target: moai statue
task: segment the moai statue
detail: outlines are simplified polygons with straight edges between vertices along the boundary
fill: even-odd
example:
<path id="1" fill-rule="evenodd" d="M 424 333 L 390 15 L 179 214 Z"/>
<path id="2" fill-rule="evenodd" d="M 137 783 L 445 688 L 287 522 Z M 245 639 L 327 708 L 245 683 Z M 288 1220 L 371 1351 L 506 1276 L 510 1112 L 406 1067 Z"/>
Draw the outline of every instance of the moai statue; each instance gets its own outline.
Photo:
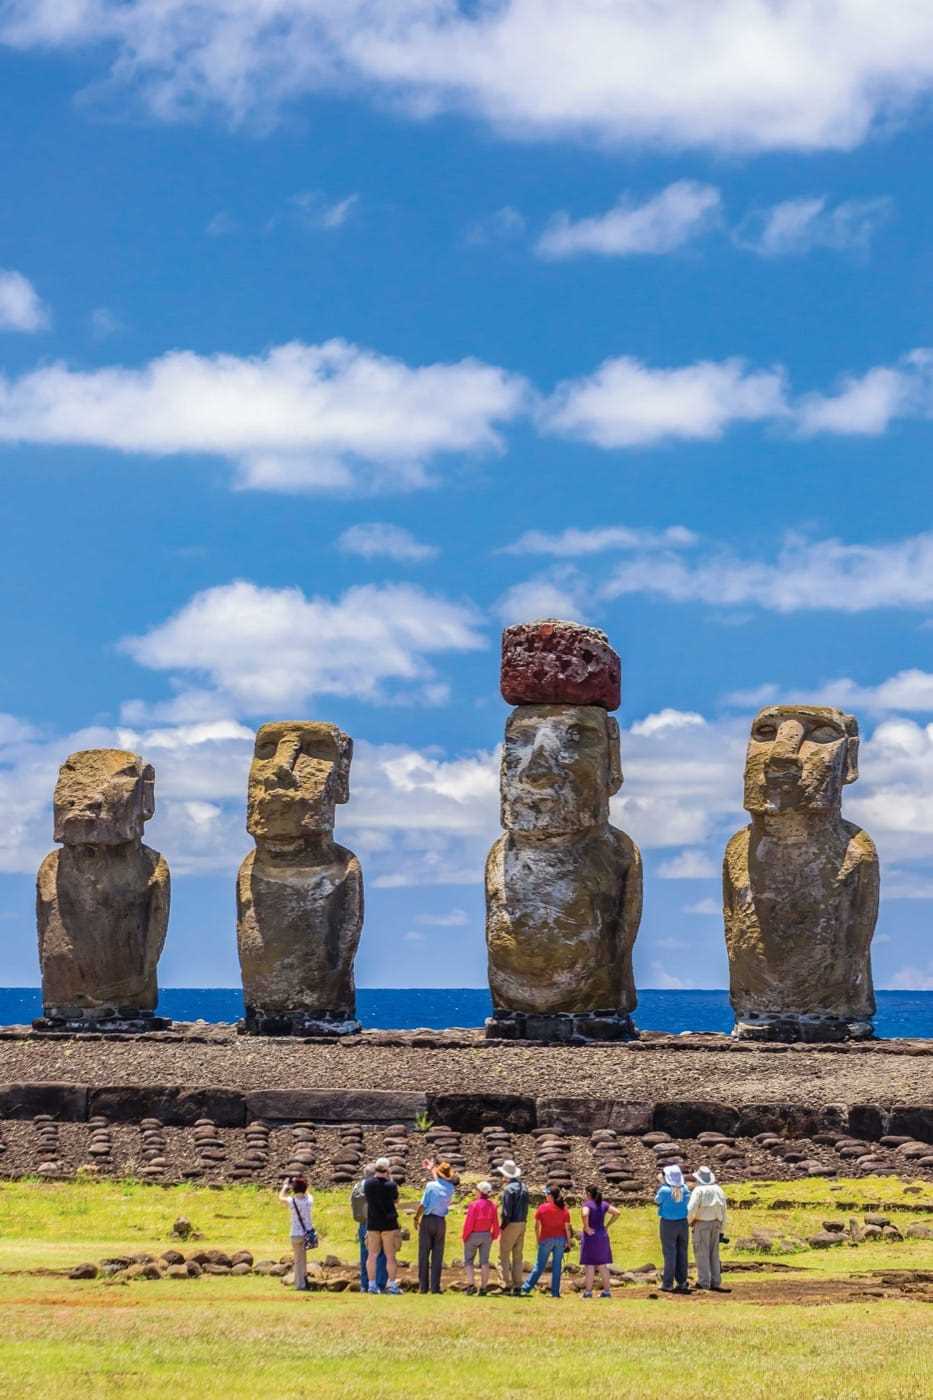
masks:
<path id="1" fill-rule="evenodd" d="M 487 1037 L 553 1040 L 618 1040 L 637 1036 L 630 1014 L 637 1003 L 631 958 L 642 910 L 641 854 L 629 836 L 609 825 L 609 800 L 622 784 L 619 726 L 610 712 L 620 704 L 621 666 L 603 632 L 570 622 L 547 620 L 510 627 L 503 632 L 501 686 L 504 700 L 516 706 L 507 720 L 501 770 L 501 820 L 505 831 L 489 852 L 486 867 L 486 931 L 489 979 L 495 1013 L 487 1023 Z"/>
<path id="2" fill-rule="evenodd" d="M 164 1029 L 171 1022 L 152 1016 L 158 1000 L 157 966 L 167 932 L 171 881 L 165 858 L 142 843 L 144 824 L 154 813 L 154 770 L 137 755 L 123 750 L 99 749 L 74 753 L 62 764 L 54 794 L 54 839 L 63 845 L 43 860 L 37 877 L 37 916 L 44 1017 L 34 1023 L 38 1029 L 87 1028 L 89 1023 L 116 1030 Z"/>
<path id="3" fill-rule="evenodd" d="M 256 1034 L 352 1034 L 362 1029 L 356 1018 L 354 962 L 363 923 L 362 870 L 356 855 L 333 841 L 335 804 L 348 802 L 352 739 L 331 723 L 285 722 L 264 724 L 257 733 L 248 789 L 247 828 L 257 845 L 241 864 L 237 884 L 237 932 L 245 1005 L 244 1032 Z"/>
<path id="4" fill-rule="evenodd" d="M 879 863 L 870 836 L 841 817 L 842 787 L 858 778 L 858 724 L 854 717 L 834 708 L 789 705 L 766 707 L 754 719 L 746 756 L 744 802 L 752 823 L 732 837 L 726 848 L 723 873 L 725 934 L 730 964 L 731 1001 L 737 1018 L 733 1035 L 741 1040 L 825 1041 L 871 1037 L 875 1005 L 869 952 L 879 903 Z"/>

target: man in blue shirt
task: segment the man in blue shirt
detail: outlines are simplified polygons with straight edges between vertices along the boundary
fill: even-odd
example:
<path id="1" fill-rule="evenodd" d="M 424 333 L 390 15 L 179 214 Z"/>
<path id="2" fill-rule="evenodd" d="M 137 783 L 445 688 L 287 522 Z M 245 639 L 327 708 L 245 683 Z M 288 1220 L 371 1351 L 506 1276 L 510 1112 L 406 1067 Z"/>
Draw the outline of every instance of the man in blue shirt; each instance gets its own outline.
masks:
<path id="1" fill-rule="evenodd" d="M 431 1175 L 424 1189 L 416 1215 L 416 1222 L 419 1232 L 418 1243 L 419 1292 L 440 1294 L 446 1227 L 446 1218 L 454 1192 L 451 1167 L 445 1162 L 437 1162 L 431 1168 Z"/>

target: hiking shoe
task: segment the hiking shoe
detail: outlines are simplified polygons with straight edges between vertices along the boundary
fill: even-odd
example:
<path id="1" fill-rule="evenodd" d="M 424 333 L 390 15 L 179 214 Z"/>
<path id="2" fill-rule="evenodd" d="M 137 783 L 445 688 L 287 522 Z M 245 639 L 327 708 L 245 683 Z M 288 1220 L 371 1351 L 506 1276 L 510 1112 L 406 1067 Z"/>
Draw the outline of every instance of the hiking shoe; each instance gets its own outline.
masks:
<path id="1" fill-rule="evenodd" d="M 610 1291 L 602 1290 L 598 1296 L 602 1298 L 611 1298 L 612 1296 Z"/>
<path id="2" fill-rule="evenodd" d="M 593 1295 L 591 1291 L 584 1290 L 581 1295 L 582 1298 L 587 1299 L 591 1299 Z"/>
<path id="3" fill-rule="evenodd" d="M 367 1292 L 371 1295 L 378 1295 L 380 1291 L 376 1283 L 374 1282 L 369 1282 Z"/>
<path id="4" fill-rule="evenodd" d="M 388 1283 L 386 1289 L 386 1293 L 392 1295 L 401 1295 L 401 1289 L 397 1280 Z"/>

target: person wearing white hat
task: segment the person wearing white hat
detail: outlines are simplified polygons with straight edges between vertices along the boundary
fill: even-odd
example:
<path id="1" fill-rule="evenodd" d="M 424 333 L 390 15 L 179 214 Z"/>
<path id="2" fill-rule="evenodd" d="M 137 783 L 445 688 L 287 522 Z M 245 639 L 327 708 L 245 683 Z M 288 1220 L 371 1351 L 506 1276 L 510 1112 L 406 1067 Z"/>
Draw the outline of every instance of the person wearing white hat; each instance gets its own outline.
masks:
<path id="1" fill-rule="evenodd" d="M 658 1176 L 662 1184 L 656 1194 L 663 1259 L 663 1275 L 661 1291 L 687 1293 L 691 1291 L 687 1280 L 689 1231 L 687 1222 L 688 1208 L 688 1192 L 682 1170 L 679 1165 L 667 1165 Z"/>
<path id="2" fill-rule="evenodd" d="M 506 1159 L 496 1170 L 507 1182 L 501 1198 L 500 1217 L 501 1234 L 499 1240 L 502 1287 L 507 1295 L 522 1296 L 523 1271 L 523 1247 L 529 1207 L 529 1196 L 528 1189 L 521 1180 L 521 1169 L 513 1159 Z"/>
<path id="3" fill-rule="evenodd" d="M 700 1166 L 693 1175 L 696 1185 L 689 1196 L 688 1217 L 697 1272 L 697 1288 L 711 1291 L 730 1292 L 721 1282 L 720 1258 L 719 1253 L 720 1237 L 725 1227 L 727 1208 L 726 1198 L 710 1167 Z"/>
<path id="4" fill-rule="evenodd" d="M 478 1252 L 480 1262 L 480 1282 L 479 1296 L 486 1296 L 489 1282 L 489 1261 L 492 1242 L 499 1236 L 498 1210 L 491 1198 L 494 1187 L 487 1181 L 480 1181 L 476 1187 L 476 1196 L 467 1209 L 462 1232 L 466 1281 L 466 1294 L 476 1294 L 474 1264 Z"/>

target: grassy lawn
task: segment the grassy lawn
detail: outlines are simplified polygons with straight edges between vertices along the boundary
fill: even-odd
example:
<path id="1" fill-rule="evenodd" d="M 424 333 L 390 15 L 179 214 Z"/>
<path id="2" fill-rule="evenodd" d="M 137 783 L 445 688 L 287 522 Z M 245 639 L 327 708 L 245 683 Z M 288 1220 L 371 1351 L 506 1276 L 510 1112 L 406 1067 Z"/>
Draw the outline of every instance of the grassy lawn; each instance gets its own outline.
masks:
<path id="1" fill-rule="evenodd" d="M 278 1258 L 287 1248 L 284 1212 L 271 1194 L 251 1187 L 162 1189 L 115 1182 L 59 1183 L 18 1182 L 0 1186 L 0 1397 L 159 1396 L 289 1397 L 556 1396 L 590 1387 L 615 1398 L 663 1393 L 675 1400 L 712 1396 L 774 1399 L 924 1396 L 933 1384 L 933 1305 L 906 1297 L 811 1305 L 773 1301 L 775 1281 L 835 1279 L 874 1269 L 933 1269 L 933 1241 L 880 1242 L 779 1257 L 802 1273 L 734 1274 L 732 1297 L 648 1298 L 644 1289 L 619 1288 L 613 1301 L 479 1299 L 449 1293 L 441 1298 L 366 1298 L 348 1293 L 296 1295 L 275 1279 L 256 1276 L 115 1284 L 73 1281 L 33 1271 L 65 1268 L 117 1252 L 166 1249 L 173 1218 L 183 1213 L 199 1228 L 206 1247 L 251 1249 L 256 1258 Z M 832 1215 L 845 1220 L 834 1202 L 933 1203 L 933 1186 L 907 1195 L 902 1182 L 811 1182 L 737 1187 L 731 1195 L 757 1203 L 732 1215 L 731 1239 L 759 1229 L 806 1236 Z M 614 1229 L 615 1262 L 629 1268 L 659 1259 L 655 1222 L 649 1208 L 626 1209 Z M 324 1253 L 352 1260 L 355 1244 L 344 1192 L 321 1192 L 315 1210 Z M 899 1210 L 893 1218 L 901 1225 L 933 1216 Z M 737 1255 L 730 1247 L 723 1255 L 768 1263 L 767 1255 Z M 775 1199 L 799 1203 L 785 1210 L 768 1208 Z M 447 1238 L 459 1238 L 459 1211 Z"/>

